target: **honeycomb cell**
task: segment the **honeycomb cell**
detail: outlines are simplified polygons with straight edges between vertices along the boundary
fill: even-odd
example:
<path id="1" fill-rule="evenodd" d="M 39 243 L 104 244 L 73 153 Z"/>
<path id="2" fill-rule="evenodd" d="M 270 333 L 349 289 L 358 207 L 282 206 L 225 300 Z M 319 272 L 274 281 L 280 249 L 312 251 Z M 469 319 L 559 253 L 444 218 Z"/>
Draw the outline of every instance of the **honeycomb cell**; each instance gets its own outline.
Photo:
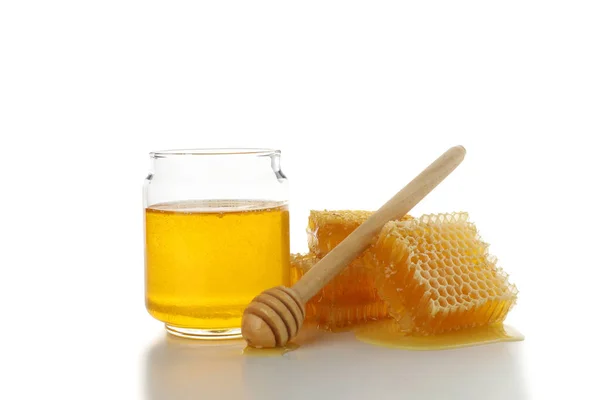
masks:
<path id="1" fill-rule="evenodd" d="M 306 317 L 308 321 L 316 321 L 320 329 L 331 330 L 338 330 L 366 322 L 389 317 L 386 303 L 382 301 L 375 286 L 375 280 L 374 271 L 365 267 L 361 259 L 357 259 L 330 282 L 314 297 L 306 304 Z M 292 284 L 296 283 L 320 258 L 312 254 L 291 254 L 291 278 Z"/>
<path id="2" fill-rule="evenodd" d="M 407 315 L 411 317 L 416 333 L 431 334 L 501 322 L 515 303 L 518 293 L 516 287 L 508 282 L 508 276 L 497 265 L 496 258 L 488 255 L 488 245 L 481 240 L 474 224 L 470 223 L 466 213 L 427 215 L 407 221 L 392 221 L 385 225 L 375 245 L 370 248 L 368 261 L 375 273 L 375 283 L 381 297 L 387 303 L 394 318 L 405 320 Z"/>
<path id="3" fill-rule="evenodd" d="M 325 210 L 321 211 L 311 210 L 310 212 L 307 230 L 309 249 L 311 253 L 321 257 L 325 255 L 340 243 L 353 231 L 367 219 L 373 212 L 369 211 L 355 210 L 343 210 L 331 211 Z M 413 218 L 408 214 L 401 220 L 408 220 Z"/>

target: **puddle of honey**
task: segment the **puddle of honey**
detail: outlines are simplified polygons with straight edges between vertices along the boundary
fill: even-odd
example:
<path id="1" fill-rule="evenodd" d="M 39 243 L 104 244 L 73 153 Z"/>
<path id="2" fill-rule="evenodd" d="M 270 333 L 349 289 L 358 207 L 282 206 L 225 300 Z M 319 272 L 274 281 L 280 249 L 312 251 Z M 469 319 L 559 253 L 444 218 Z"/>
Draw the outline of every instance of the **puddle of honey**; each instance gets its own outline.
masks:
<path id="1" fill-rule="evenodd" d="M 453 349 L 502 342 L 520 341 L 524 340 L 524 336 L 511 326 L 499 324 L 468 329 L 430 336 L 415 336 L 406 333 L 406 327 L 398 324 L 393 320 L 383 320 L 354 328 L 355 337 L 359 340 L 371 344 L 391 348 L 409 350 L 440 350 Z M 287 353 L 295 350 L 304 345 L 309 345 L 316 340 L 317 341 L 324 335 L 334 335 L 336 334 L 318 330 L 316 326 L 303 327 L 294 342 L 288 343 L 285 347 L 259 349 L 248 346 L 243 350 L 243 356 L 260 357 L 280 357 Z"/>
<path id="2" fill-rule="evenodd" d="M 320 330 L 319 330 L 316 324 L 312 322 L 307 322 L 302 327 L 293 341 L 286 344 L 286 346 L 282 347 L 266 349 L 259 349 L 248 346 L 243 350 L 243 355 L 247 356 L 268 357 L 275 357 L 282 356 L 287 353 L 295 350 L 302 346 L 311 346 L 314 342 L 318 342 L 321 337 L 328 333 Z"/>
<path id="3" fill-rule="evenodd" d="M 387 320 L 376 322 L 360 327 L 355 330 L 355 335 L 358 340 L 371 344 L 384 347 L 408 350 L 440 350 L 461 348 L 494 343 L 503 342 L 520 341 L 524 340 L 524 336 L 515 329 L 507 325 L 498 324 L 487 326 L 462 330 L 429 336 L 414 336 L 401 331 L 401 327 L 392 320 Z"/>
<path id="4" fill-rule="evenodd" d="M 283 355 L 300 347 L 298 344 L 292 343 L 288 343 L 284 347 L 268 348 L 264 348 L 260 349 L 249 346 L 244 347 L 243 353 L 245 356 L 260 357 L 278 357 Z"/>

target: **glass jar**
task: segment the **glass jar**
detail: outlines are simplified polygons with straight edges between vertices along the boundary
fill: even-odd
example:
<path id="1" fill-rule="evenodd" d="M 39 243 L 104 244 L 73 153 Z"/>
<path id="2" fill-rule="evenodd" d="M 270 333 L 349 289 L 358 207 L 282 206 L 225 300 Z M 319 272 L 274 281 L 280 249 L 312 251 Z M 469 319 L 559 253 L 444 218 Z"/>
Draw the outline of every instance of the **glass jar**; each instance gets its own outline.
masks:
<path id="1" fill-rule="evenodd" d="M 151 152 L 151 171 L 144 183 L 145 267 L 146 308 L 153 317 L 165 323 L 167 331 L 178 336 L 211 339 L 240 337 L 242 311 L 256 295 L 270 287 L 289 284 L 289 240 L 288 183 L 280 168 L 280 151 L 268 149 L 195 149 Z"/>

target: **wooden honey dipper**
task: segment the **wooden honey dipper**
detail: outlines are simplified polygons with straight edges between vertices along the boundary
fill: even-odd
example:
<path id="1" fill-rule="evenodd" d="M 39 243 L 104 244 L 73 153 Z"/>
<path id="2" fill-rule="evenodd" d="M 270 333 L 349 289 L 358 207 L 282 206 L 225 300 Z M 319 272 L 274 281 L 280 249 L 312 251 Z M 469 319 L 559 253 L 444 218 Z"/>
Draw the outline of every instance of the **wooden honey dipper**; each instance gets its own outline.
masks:
<path id="1" fill-rule="evenodd" d="M 388 221 L 401 218 L 406 214 L 452 172 L 463 160 L 466 152 L 463 146 L 454 146 L 444 153 L 424 170 L 317 263 L 297 282 L 290 288 L 282 286 L 269 289 L 258 295 L 245 309 L 242 320 L 242 335 L 250 346 L 258 348 L 270 348 L 284 345 L 297 334 L 305 318 L 305 303 L 310 299 L 362 252 L 368 248 L 374 238 Z"/>

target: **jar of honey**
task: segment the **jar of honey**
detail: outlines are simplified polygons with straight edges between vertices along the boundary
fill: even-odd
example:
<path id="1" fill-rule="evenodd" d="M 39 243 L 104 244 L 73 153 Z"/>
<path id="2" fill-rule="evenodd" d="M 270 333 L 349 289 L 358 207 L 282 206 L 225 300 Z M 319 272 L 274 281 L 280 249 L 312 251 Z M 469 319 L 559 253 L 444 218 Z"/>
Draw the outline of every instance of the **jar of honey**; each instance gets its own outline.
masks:
<path id="1" fill-rule="evenodd" d="M 153 317 L 165 323 L 167 331 L 178 336 L 204 339 L 239 338 L 243 310 L 256 295 L 268 288 L 280 285 L 289 285 L 289 235 L 288 182 L 280 167 L 280 151 L 268 149 L 195 149 L 150 152 L 151 170 L 144 183 L 145 233 L 145 286 L 146 308 Z"/>

